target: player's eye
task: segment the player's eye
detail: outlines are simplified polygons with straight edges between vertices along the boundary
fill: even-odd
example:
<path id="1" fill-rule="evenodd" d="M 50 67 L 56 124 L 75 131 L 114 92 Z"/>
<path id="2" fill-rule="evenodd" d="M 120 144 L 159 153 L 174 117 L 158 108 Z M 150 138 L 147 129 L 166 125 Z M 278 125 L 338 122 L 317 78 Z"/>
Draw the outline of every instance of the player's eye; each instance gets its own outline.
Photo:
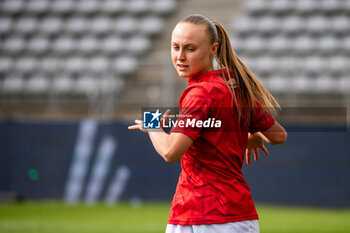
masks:
<path id="1" fill-rule="evenodd" d="M 195 48 L 191 47 L 188 47 L 188 50 L 191 51 L 195 51 Z"/>
<path id="2" fill-rule="evenodd" d="M 179 48 L 179 46 L 175 45 L 172 46 L 174 50 L 178 50 Z"/>

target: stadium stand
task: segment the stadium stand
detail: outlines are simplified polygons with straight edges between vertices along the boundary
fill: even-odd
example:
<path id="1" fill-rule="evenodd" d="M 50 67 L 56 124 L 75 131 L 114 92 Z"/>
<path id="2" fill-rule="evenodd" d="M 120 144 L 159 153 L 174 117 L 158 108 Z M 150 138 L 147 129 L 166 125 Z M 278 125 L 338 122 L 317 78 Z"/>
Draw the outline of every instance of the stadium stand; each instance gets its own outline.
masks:
<path id="1" fill-rule="evenodd" d="M 72 98 L 85 99 L 88 103 L 91 99 L 90 95 L 98 98 L 109 93 L 115 95 L 122 90 L 127 77 L 134 73 L 137 68 L 140 57 L 149 51 L 152 46 L 152 39 L 160 34 L 164 26 L 164 19 L 177 8 L 177 0 L 64 0 L 5 0 L 0 2 L 0 93 L 2 105 L 14 104 L 12 100 L 13 94 L 18 94 L 16 103 L 20 109 L 22 103 L 30 101 L 30 97 L 40 93 L 43 98 L 49 98 L 53 92 L 56 96 L 70 94 Z M 60 97 L 54 100 L 59 101 Z M 21 97 L 25 98 L 25 102 Z"/>
<path id="2" fill-rule="evenodd" d="M 350 72 L 347 64 L 350 64 L 349 48 L 350 34 L 350 16 L 346 10 L 350 4 L 349 0 L 294 0 L 248 0 L 243 2 L 244 13 L 233 18 L 231 22 L 231 30 L 233 46 L 239 55 L 270 90 L 279 97 L 280 102 L 285 105 L 292 104 L 303 105 L 304 98 L 300 98 L 300 102 L 289 102 L 294 98 L 290 98 L 291 95 L 297 97 L 311 94 L 315 97 L 330 93 L 328 103 L 330 105 L 344 105 L 349 103 L 350 84 L 349 86 Z M 324 98 L 313 98 L 312 102 L 307 101 L 309 106 L 324 105 Z M 288 97 L 283 99 L 287 92 Z"/>
<path id="3" fill-rule="evenodd" d="M 176 87 L 179 94 L 183 86 L 172 80 L 171 66 L 164 60 L 169 59 L 168 39 L 173 26 L 180 18 L 194 12 L 194 5 L 199 12 L 224 23 L 230 32 L 232 45 L 238 54 L 258 76 L 266 87 L 276 94 L 282 105 L 289 104 L 303 105 L 302 101 L 312 94 L 311 105 L 323 105 L 323 98 L 316 98 L 324 93 L 331 93 L 329 103 L 339 105 L 350 102 L 349 68 L 350 54 L 350 0 L 226 0 L 217 5 L 208 0 L 203 1 L 189 0 L 42 0 L 2 0 L 0 5 L 0 104 L 7 109 L 21 109 L 23 103 L 30 104 L 33 83 L 39 85 L 42 98 L 50 99 L 52 94 L 58 97 L 50 104 L 63 106 L 59 101 L 64 101 L 68 104 L 76 101 L 95 102 L 107 93 L 113 94 L 116 105 L 142 106 L 162 100 L 166 97 L 176 102 L 176 95 L 170 95 L 170 89 Z M 166 35 L 166 40 L 160 41 L 160 35 Z M 94 99 L 90 98 L 88 93 L 93 93 Z M 229 23 L 224 21 L 231 16 Z M 163 76 L 171 76 L 165 80 Z M 89 91 L 81 91 L 84 87 Z M 175 10 L 181 6 L 181 11 Z M 169 89 L 161 91 L 165 87 Z M 1 115 L 7 114 L 1 111 Z"/>

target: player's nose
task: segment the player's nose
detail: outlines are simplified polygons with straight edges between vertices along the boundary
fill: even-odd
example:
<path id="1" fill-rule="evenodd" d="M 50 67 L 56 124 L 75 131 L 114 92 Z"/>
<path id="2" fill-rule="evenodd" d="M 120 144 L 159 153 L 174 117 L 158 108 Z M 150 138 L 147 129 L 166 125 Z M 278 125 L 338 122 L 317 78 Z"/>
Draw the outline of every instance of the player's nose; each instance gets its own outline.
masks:
<path id="1" fill-rule="evenodd" d="M 178 57 L 178 60 L 185 60 L 186 59 L 186 55 L 183 49 L 181 49 L 180 51 L 179 49 L 178 55 L 177 59 Z"/>

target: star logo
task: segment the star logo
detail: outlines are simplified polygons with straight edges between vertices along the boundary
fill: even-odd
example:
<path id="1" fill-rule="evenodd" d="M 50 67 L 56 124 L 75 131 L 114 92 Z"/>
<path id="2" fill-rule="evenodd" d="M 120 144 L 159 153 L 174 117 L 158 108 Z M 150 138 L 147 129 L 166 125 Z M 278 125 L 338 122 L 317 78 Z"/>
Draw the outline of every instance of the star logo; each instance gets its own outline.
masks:
<path id="1" fill-rule="evenodd" d="M 154 113 L 151 113 L 153 117 L 151 121 L 152 122 L 160 116 L 162 115 L 159 111 L 159 109 L 156 109 L 158 110 Z"/>
<path id="2" fill-rule="evenodd" d="M 161 128 L 160 123 L 160 121 L 162 113 L 161 113 L 158 108 L 157 111 L 144 111 L 143 114 L 143 128 L 148 129 L 157 129 Z"/>

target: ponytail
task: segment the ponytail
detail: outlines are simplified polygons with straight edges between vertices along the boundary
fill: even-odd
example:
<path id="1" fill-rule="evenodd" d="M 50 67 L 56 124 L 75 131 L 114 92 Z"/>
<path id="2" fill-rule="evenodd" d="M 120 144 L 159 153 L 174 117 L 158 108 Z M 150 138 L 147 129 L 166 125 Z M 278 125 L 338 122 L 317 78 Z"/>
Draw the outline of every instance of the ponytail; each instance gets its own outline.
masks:
<path id="1" fill-rule="evenodd" d="M 194 14 L 186 17 L 179 22 L 191 23 L 197 25 L 206 25 L 208 36 L 209 34 L 209 40 L 211 44 L 218 42 L 219 46 L 215 57 L 222 72 L 223 79 L 231 92 L 233 101 L 238 108 L 239 114 L 239 118 L 241 118 L 242 112 L 241 113 L 242 108 L 247 109 L 248 119 L 250 118 L 250 110 L 255 108 L 258 104 L 266 109 L 266 111 L 272 115 L 276 115 L 276 110 L 280 108 L 279 104 L 268 90 L 263 86 L 252 72 L 241 60 L 236 54 L 232 48 L 227 32 L 221 24 L 217 22 L 213 22 L 206 17 L 198 14 Z"/>
<path id="2" fill-rule="evenodd" d="M 224 78 L 224 82 L 225 81 L 232 94 L 233 99 L 236 104 L 240 109 L 239 102 L 244 101 L 248 109 L 252 109 L 257 107 L 257 102 L 263 107 L 265 107 L 267 112 L 272 115 L 276 115 L 276 110 L 280 108 L 279 104 L 269 91 L 263 86 L 253 73 L 242 61 L 237 55 L 234 51 L 231 45 L 230 40 L 226 31 L 222 25 L 218 22 L 214 22 L 217 32 L 217 41 L 219 44 L 218 50 L 216 56 L 217 61 L 222 72 L 225 70 L 229 77 L 228 79 Z M 239 90 L 239 94 L 234 92 L 237 86 Z M 230 75 L 233 74 L 233 77 Z"/>

